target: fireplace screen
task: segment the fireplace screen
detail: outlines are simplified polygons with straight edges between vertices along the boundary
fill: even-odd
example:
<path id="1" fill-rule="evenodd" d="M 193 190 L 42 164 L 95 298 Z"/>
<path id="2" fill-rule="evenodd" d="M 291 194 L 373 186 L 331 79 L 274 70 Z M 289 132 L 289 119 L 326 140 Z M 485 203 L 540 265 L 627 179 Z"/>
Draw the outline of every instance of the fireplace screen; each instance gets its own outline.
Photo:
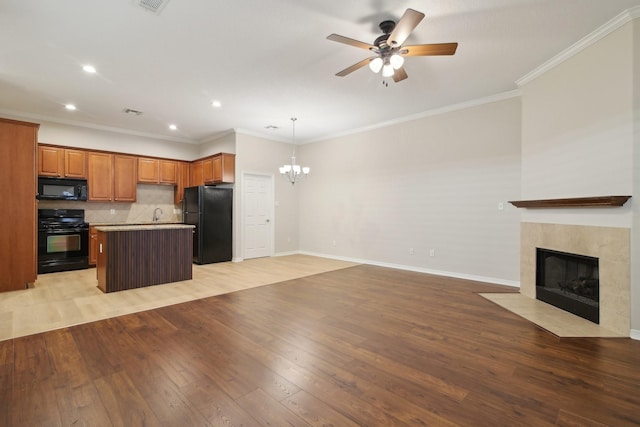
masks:
<path id="1" fill-rule="evenodd" d="M 599 277 L 598 258 L 537 248 L 536 287 L 536 298 L 591 321 L 599 324 Z"/>

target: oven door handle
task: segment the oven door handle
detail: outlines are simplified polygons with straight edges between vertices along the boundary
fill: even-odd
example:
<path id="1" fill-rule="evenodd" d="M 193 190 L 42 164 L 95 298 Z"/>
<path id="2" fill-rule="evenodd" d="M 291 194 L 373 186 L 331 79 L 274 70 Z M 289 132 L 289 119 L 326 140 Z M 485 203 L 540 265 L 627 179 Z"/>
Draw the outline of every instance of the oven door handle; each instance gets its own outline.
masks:
<path id="1" fill-rule="evenodd" d="M 88 228 L 76 228 L 70 229 L 72 228 L 68 229 L 50 229 L 40 230 L 40 232 L 43 232 L 49 234 L 66 234 L 82 232 L 84 231 L 88 231 Z"/>

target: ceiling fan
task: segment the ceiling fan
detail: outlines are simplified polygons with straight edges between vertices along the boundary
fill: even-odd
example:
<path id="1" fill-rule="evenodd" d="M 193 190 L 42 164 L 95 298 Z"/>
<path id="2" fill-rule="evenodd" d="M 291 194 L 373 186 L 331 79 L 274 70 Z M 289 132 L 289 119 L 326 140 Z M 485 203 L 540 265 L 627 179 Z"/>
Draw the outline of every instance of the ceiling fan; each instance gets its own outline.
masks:
<path id="1" fill-rule="evenodd" d="M 423 13 L 408 8 L 398 22 L 387 20 L 380 23 L 379 27 L 383 34 L 370 44 L 336 34 L 329 35 L 327 39 L 368 50 L 376 54 L 365 59 L 337 73 L 336 76 L 343 77 L 363 67 L 368 64 L 371 70 L 376 73 L 382 71 L 383 77 L 392 77 L 396 83 L 409 77 L 403 67 L 405 57 L 416 56 L 455 55 L 458 43 L 423 44 L 402 46 L 405 41 L 425 16 Z"/>

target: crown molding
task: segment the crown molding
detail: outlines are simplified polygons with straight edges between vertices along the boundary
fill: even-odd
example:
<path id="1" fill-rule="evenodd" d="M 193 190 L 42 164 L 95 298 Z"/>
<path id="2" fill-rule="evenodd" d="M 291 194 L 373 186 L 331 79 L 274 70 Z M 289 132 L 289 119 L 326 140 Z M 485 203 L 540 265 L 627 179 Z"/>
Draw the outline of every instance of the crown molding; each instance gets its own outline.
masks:
<path id="1" fill-rule="evenodd" d="M 486 97 L 451 105 L 407 116 L 400 117 L 393 120 L 378 123 L 374 125 L 353 129 L 343 132 L 329 135 L 319 138 L 307 141 L 304 143 L 310 143 L 323 141 L 365 132 L 382 128 L 415 120 L 470 108 L 504 100 L 521 96 L 521 89 L 514 90 Z"/>
<path id="2" fill-rule="evenodd" d="M 116 133 L 142 137 L 173 142 L 193 144 L 199 144 L 199 142 L 191 139 L 167 136 L 150 133 L 136 131 L 114 127 L 64 119 L 54 118 L 43 115 L 0 109 L 0 114 L 22 119 L 41 121 L 77 127 Z"/>
<path id="3" fill-rule="evenodd" d="M 640 17 L 640 6 L 636 6 L 621 13 L 593 32 L 583 38 L 571 46 L 550 59 L 516 81 L 517 87 L 522 87 L 543 74 L 579 53 L 629 22 Z"/>

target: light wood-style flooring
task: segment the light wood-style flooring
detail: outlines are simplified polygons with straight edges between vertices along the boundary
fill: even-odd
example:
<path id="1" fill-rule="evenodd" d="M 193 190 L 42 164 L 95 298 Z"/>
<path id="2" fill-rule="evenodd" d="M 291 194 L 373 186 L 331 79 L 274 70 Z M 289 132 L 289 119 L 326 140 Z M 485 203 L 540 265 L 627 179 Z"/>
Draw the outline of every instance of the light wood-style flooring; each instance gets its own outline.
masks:
<path id="1" fill-rule="evenodd" d="M 640 342 L 626 338 L 559 338 L 477 294 L 482 293 L 510 292 L 501 286 L 366 265 L 354 265 L 265 285 L 0 342 L 0 426 L 379 426 L 640 426 Z"/>
<path id="2" fill-rule="evenodd" d="M 96 269 L 82 270 L 39 275 L 34 288 L 0 294 L 0 340 L 18 337 L 164 306 L 282 281 L 355 265 L 349 262 L 301 255 L 246 260 L 240 263 L 229 262 L 203 265 L 193 265 L 193 280 L 106 294 L 97 289 Z"/>

